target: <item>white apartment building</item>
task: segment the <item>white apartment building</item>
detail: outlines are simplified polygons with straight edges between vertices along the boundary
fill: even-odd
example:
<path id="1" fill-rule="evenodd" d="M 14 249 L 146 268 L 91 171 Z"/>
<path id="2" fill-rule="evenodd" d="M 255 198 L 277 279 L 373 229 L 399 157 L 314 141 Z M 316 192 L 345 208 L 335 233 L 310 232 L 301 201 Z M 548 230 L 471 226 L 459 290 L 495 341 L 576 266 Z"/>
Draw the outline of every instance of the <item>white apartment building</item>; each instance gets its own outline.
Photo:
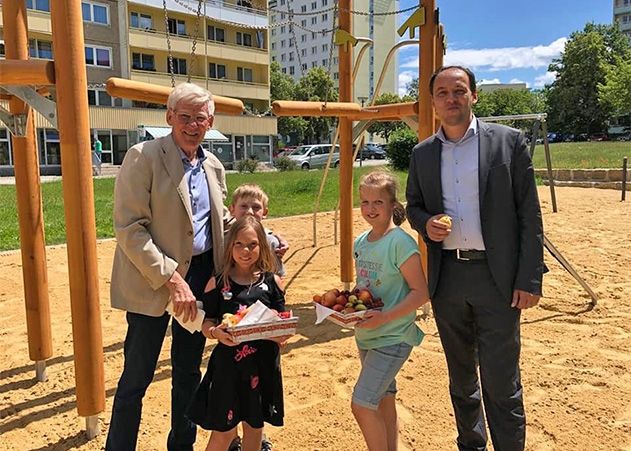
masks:
<path id="1" fill-rule="evenodd" d="M 279 63 L 282 71 L 298 80 L 305 73 L 312 68 L 317 67 L 329 68 L 330 57 L 331 76 L 335 80 L 339 79 L 338 48 L 332 44 L 332 34 L 329 30 L 334 29 L 334 0 L 269 0 L 270 35 L 270 51 L 272 60 Z M 379 13 L 398 11 L 399 0 L 364 0 L 353 2 L 353 10 L 359 12 L 352 14 L 352 35 L 358 38 L 362 37 L 372 39 L 373 45 L 363 56 L 353 90 L 354 100 L 360 104 L 369 102 L 373 95 L 387 54 L 398 41 L 396 15 L 379 15 Z M 380 92 L 397 92 L 397 60 L 396 55 L 386 69 L 384 81 Z M 361 42 L 354 49 L 355 59 L 361 47 Z M 339 25 L 336 17 L 335 26 Z"/>
<path id="2" fill-rule="evenodd" d="M 621 31 L 628 36 L 631 41 L 631 0 L 613 0 L 613 20 L 618 23 Z"/>

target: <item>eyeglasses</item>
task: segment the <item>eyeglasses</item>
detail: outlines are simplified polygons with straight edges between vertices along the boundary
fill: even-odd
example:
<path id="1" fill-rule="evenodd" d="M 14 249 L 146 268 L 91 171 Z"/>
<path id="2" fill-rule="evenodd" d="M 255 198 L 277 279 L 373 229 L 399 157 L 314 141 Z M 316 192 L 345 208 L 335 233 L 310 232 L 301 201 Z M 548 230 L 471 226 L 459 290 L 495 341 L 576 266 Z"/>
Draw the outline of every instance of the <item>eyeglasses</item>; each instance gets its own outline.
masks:
<path id="1" fill-rule="evenodd" d="M 206 126 L 211 118 L 205 115 L 200 115 L 192 116 L 191 114 L 183 112 L 178 112 L 174 109 L 173 111 L 178 122 L 183 125 L 186 125 L 192 122 L 196 123 L 199 126 Z"/>

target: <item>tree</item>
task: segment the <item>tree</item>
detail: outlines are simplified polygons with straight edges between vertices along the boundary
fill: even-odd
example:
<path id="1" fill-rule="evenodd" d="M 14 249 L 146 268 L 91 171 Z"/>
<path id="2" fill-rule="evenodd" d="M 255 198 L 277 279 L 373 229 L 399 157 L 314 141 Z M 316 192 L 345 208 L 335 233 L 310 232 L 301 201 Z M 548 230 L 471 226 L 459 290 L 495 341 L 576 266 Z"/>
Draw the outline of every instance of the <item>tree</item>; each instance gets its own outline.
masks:
<path id="1" fill-rule="evenodd" d="M 417 101 L 419 97 L 419 79 L 420 78 L 416 77 L 406 85 L 406 93 L 405 97 L 408 97 L 412 99 L 411 101 Z"/>
<path id="2" fill-rule="evenodd" d="M 334 86 L 333 81 L 327 71 L 322 67 L 317 67 L 309 70 L 299 81 L 296 87 L 295 94 L 295 100 L 310 101 L 317 101 L 322 102 L 327 101 L 334 102 L 338 100 L 338 93 Z M 305 139 L 309 142 L 319 143 L 330 136 L 330 132 L 335 123 L 335 118 L 329 117 L 309 117 L 304 119 L 307 125 L 305 132 Z"/>
<path id="3" fill-rule="evenodd" d="M 390 136 L 394 131 L 406 126 L 402 121 L 376 121 L 371 124 L 368 129 L 368 132 L 377 134 L 384 138 L 387 143 Z M 406 101 L 400 98 L 397 94 L 391 93 L 382 93 L 375 101 L 375 105 L 379 105 L 399 103 Z"/>
<path id="4" fill-rule="evenodd" d="M 606 74 L 620 59 L 628 61 L 631 56 L 631 49 L 626 38 L 615 25 L 598 25 L 590 23 L 585 26 L 584 30 L 572 33 L 560 58 L 553 60 L 548 69 L 557 73 L 556 81 L 547 90 L 550 129 L 557 131 L 571 133 L 592 133 L 606 131 L 606 125 L 613 112 L 611 104 L 600 101 L 598 86 L 605 83 Z"/>
<path id="5" fill-rule="evenodd" d="M 280 100 L 293 100 L 295 97 L 296 86 L 292 77 L 282 73 L 278 62 L 272 62 L 270 69 L 270 95 L 271 101 Z M 306 129 L 307 129 L 307 121 L 301 117 L 289 117 L 284 116 L 278 117 L 277 124 L 278 133 L 284 137 L 289 136 L 297 143 L 303 142 Z M 287 139 L 283 137 L 283 142 Z"/>
<path id="6" fill-rule="evenodd" d="M 598 85 L 601 104 L 610 107 L 616 115 L 621 116 L 631 114 L 631 60 L 625 60 L 619 59 L 616 63 L 608 68 L 605 75 L 605 82 Z"/>
<path id="7" fill-rule="evenodd" d="M 478 90 L 478 102 L 474 107 L 474 111 L 477 117 L 500 116 L 522 114 L 541 113 L 545 111 L 545 106 L 544 97 L 541 91 L 531 91 L 527 89 L 498 89 L 491 92 L 486 92 Z M 525 126 L 524 122 L 507 121 L 507 125 L 514 126 Z"/>

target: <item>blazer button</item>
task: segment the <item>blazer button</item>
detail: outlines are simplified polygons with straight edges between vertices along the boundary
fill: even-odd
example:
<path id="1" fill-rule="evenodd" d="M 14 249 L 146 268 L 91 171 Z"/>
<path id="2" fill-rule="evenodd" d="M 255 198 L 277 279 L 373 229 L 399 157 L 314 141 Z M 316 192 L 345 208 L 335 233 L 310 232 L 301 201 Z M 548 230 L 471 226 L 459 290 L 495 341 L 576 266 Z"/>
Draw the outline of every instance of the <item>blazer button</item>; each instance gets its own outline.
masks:
<path id="1" fill-rule="evenodd" d="M 188 230 L 190 231 L 187 232 L 188 236 L 192 236 L 193 235 L 193 231 Z"/>
<path id="2" fill-rule="evenodd" d="M 188 260 L 186 260 L 185 263 L 185 265 L 189 265 L 190 261 Z"/>

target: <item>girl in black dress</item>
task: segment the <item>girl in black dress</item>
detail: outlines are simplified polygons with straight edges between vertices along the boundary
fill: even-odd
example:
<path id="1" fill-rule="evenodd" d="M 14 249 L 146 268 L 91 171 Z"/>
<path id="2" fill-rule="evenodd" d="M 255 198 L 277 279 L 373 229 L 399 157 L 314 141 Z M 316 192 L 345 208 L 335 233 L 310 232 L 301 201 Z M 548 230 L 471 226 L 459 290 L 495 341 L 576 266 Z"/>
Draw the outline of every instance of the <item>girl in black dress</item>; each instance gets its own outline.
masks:
<path id="1" fill-rule="evenodd" d="M 279 347 L 288 337 L 253 341 L 237 344 L 221 322 L 225 313 L 236 313 L 241 306 L 249 306 L 259 300 L 268 307 L 280 312 L 284 310 L 284 298 L 281 279 L 273 273 L 276 269 L 276 260 L 268 244 L 264 229 L 258 220 L 251 216 L 245 216 L 233 224 L 226 238 L 222 273 L 208 284 L 203 300 L 206 317 L 201 330 L 206 337 L 219 340 L 209 359 L 208 368 L 189 409 L 189 418 L 201 427 L 213 431 L 207 446 L 206 451 L 226 451 L 241 421 L 244 433 L 242 451 L 260 451 L 264 422 L 282 427 L 284 411 Z"/>

